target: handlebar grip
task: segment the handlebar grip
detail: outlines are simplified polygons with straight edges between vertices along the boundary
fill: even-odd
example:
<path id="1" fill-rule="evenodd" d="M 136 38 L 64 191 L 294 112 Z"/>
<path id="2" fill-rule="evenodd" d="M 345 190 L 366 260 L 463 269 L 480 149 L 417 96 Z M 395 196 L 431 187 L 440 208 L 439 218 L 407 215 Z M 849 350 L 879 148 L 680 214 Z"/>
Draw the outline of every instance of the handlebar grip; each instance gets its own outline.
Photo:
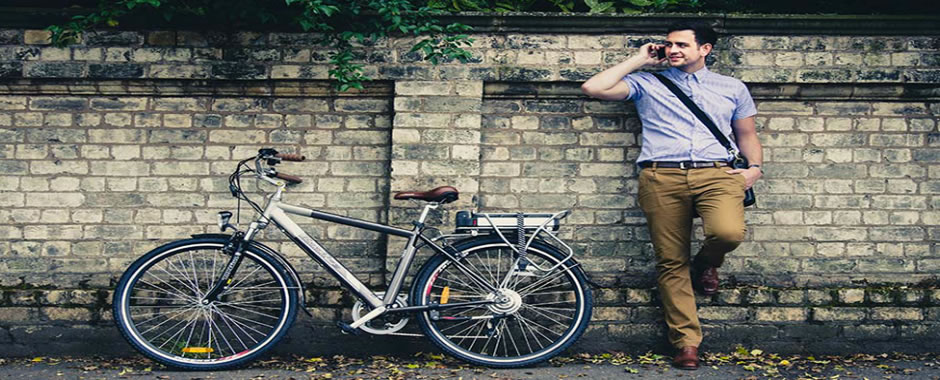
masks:
<path id="1" fill-rule="evenodd" d="M 284 161 L 303 161 L 305 160 L 305 156 L 300 154 L 293 154 L 279 153 L 274 156 Z"/>
<path id="2" fill-rule="evenodd" d="M 274 176 L 277 178 L 285 180 L 289 182 L 296 183 L 298 184 L 303 182 L 303 179 L 299 177 L 282 173 L 278 173 Z"/>

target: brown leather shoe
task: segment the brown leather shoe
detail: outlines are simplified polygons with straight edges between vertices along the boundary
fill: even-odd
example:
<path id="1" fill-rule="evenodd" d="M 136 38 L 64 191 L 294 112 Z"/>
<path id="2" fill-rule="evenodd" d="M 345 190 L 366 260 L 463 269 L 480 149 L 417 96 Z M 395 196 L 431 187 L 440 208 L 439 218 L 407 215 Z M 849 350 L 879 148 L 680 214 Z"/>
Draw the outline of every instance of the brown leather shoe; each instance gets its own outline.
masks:
<path id="1" fill-rule="evenodd" d="M 717 268 L 705 264 L 697 260 L 693 265 L 692 276 L 693 288 L 703 295 L 710 296 L 717 294 L 720 282 Z"/>
<path id="2" fill-rule="evenodd" d="M 688 346 L 680 349 L 674 358 L 672 363 L 674 367 L 685 370 L 697 370 L 699 367 L 698 348 L 694 346 Z"/>

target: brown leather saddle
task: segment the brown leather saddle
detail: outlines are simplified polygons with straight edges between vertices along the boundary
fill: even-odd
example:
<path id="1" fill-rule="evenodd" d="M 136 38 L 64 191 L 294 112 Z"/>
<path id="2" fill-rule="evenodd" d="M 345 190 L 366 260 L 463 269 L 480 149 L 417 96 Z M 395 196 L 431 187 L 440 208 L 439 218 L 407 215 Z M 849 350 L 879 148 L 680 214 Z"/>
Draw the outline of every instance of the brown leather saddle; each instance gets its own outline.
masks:
<path id="1" fill-rule="evenodd" d="M 431 202 L 437 202 L 444 204 L 456 201 L 459 197 L 459 193 L 457 189 L 451 186 L 442 186 L 423 192 L 399 192 L 394 195 L 394 199 L 401 200 L 416 199 Z"/>

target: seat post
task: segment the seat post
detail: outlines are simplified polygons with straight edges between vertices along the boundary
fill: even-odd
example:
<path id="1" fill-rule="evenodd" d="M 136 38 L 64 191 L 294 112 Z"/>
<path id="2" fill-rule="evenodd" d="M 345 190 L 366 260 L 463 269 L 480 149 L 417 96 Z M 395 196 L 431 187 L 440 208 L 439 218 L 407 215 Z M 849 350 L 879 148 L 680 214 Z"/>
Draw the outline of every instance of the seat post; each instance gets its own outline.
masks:
<path id="1" fill-rule="evenodd" d="M 424 208 L 421 213 L 417 222 L 419 224 L 423 224 L 425 221 L 428 215 L 430 210 L 438 208 L 439 204 L 438 202 L 429 202 Z"/>

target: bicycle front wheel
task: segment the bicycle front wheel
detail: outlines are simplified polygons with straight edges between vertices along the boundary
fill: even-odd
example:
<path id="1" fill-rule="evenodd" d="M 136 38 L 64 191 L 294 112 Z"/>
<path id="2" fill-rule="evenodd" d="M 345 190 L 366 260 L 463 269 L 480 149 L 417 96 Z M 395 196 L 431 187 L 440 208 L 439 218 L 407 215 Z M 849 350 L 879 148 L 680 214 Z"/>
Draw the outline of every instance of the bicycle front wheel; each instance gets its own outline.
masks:
<path id="1" fill-rule="evenodd" d="M 281 339 L 295 318 L 297 305 L 296 284 L 279 262 L 265 252 L 249 247 L 230 285 L 223 291 L 215 302 L 204 305 L 201 301 L 215 283 L 232 257 L 221 250 L 227 240 L 220 238 L 198 238 L 173 242 L 153 250 L 136 261 L 124 273 L 115 291 L 113 309 L 116 323 L 123 335 L 137 350 L 154 360 L 172 367 L 194 370 L 217 370 L 240 366 L 256 358 Z"/>
<path id="2" fill-rule="evenodd" d="M 461 253 L 460 266 L 443 255 L 434 256 L 426 263 L 417 277 L 411 294 L 415 305 L 447 304 L 477 301 L 495 301 L 490 304 L 448 308 L 420 313 L 417 319 L 426 336 L 449 354 L 474 364 L 498 368 L 510 368 L 527 366 L 544 361 L 560 353 L 576 341 L 585 330 L 591 318 L 592 306 L 591 292 L 582 271 L 571 262 L 560 265 L 548 272 L 542 272 L 530 264 L 527 271 L 506 276 L 515 263 L 513 250 L 499 238 L 481 238 L 458 244 L 455 248 Z M 544 268 L 553 267 L 564 259 L 565 255 L 551 245 L 534 243 L 527 252 L 527 260 Z M 471 272 L 497 289 L 493 292 L 467 273 Z"/>

